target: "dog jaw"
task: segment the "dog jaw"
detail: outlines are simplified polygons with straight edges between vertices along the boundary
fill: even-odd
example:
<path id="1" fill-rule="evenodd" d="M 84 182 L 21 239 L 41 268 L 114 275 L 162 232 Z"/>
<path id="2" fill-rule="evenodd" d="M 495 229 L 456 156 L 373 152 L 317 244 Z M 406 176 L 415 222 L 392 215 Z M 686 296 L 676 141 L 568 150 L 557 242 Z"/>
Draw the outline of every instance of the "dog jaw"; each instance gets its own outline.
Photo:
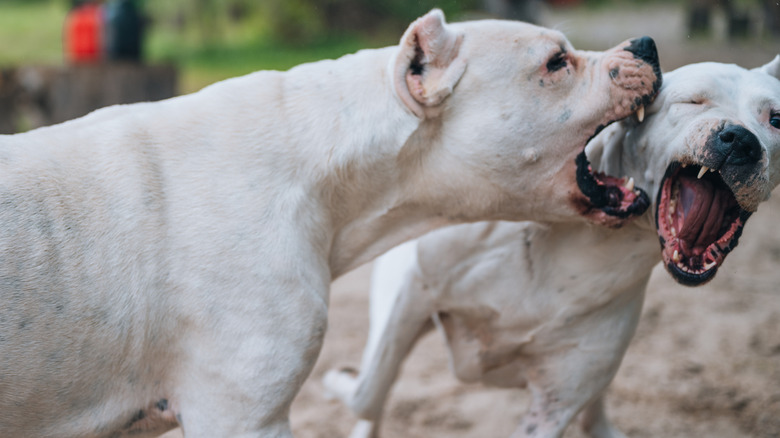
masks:
<path id="1" fill-rule="evenodd" d="M 616 121 L 633 115 L 638 123 L 644 122 L 645 106 L 652 103 L 662 84 L 662 78 L 655 45 L 652 39 L 644 37 L 628 41 L 607 53 L 607 57 L 604 64 L 612 84 L 612 106 L 606 110 L 604 123 L 596 132 L 591 139 L 604 127 Z M 593 222 L 613 228 L 622 226 L 625 222 L 642 215 L 650 205 L 649 198 L 644 190 L 635 186 L 632 178 L 621 178 L 593 172 L 584 150 L 575 159 L 577 185 L 580 193 L 572 196 L 571 202 L 580 214 Z"/>
<path id="2" fill-rule="evenodd" d="M 701 285 L 711 280 L 726 257 L 736 246 L 745 224 L 751 213 L 739 206 L 732 190 L 716 172 L 709 172 L 708 168 L 693 164 L 689 165 L 675 162 L 668 169 L 661 183 L 656 204 L 656 226 L 661 246 L 663 262 L 671 276 L 682 284 L 692 286 Z"/>

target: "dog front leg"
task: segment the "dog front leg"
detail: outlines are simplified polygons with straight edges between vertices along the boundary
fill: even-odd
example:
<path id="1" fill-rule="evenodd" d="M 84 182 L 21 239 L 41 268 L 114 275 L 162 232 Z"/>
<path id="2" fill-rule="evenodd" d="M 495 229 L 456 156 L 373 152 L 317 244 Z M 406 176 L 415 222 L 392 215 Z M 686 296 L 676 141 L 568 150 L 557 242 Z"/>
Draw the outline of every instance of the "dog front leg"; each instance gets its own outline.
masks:
<path id="1" fill-rule="evenodd" d="M 576 324 L 560 326 L 559 331 L 547 332 L 548 339 L 557 339 L 569 347 L 561 350 L 549 349 L 555 353 L 541 353 L 531 363 L 528 375 L 529 386 L 533 393 L 531 405 L 512 438 L 560 438 L 574 417 L 584 408 L 582 428 L 591 438 L 625 438 L 605 417 L 602 401 L 603 393 L 615 375 L 638 322 L 644 297 L 644 281 L 635 289 L 627 291 L 604 307 L 581 318 Z M 567 337 L 566 333 L 577 333 L 576 338 Z"/>
<path id="2" fill-rule="evenodd" d="M 247 302 L 237 304 L 223 303 L 220 311 L 204 312 L 204 319 L 188 332 L 183 343 L 187 356 L 175 373 L 177 382 L 173 398 L 179 408 L 178 419 L 187 438 L 292 438 L 289 420 L 290 405 L 313 366 L 321 348 L 327 321 L 327 308 L 317 293 L 296 290 L 285 291 L 284 300 L 264 300 L 255 305 Z M 257 309 L 262 306 L 263 314 Z"/>
<path id="3" fill-rule="evenodd" d="M 374 438 L 378 436 L 378 430 L 385 402 L 391 388 L 396 379 L 402 363 L 419 337 L 432 328 L 431 317 L 434 310 L 425 298 L 429 297 L 419 287 L 419 281 L 413 276 L 409 276 L 396 297 L 388 316 L 380 319 L 384 324 L 381 328 L 375 325 L 376 321 L 372 321 L 372 330 L 382 334 L 370 341 L 363 359 L 363 368 L 359 374 L 350 369 L 332 369 L 325 375 L 323 382 L 328 392 L 341 400 L 361 419 L 352 431 L 350 438 Z"/>

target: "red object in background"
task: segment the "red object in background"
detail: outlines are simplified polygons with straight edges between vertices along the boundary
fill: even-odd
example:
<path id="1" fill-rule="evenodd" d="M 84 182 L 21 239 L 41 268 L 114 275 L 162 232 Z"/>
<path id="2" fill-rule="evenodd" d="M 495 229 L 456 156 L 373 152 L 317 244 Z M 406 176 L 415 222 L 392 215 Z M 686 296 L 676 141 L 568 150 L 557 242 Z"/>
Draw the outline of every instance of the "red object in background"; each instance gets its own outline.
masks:
<path id="1" fill-rule="evenodd" d="M 74 63 L 87 63 L 100 61 L 102 57 L 103 47 L 103 11 L 100 5 L 89 3 L 85 3 L 69 12 L 65 24 L 65 52 L 67 60 Z"/>

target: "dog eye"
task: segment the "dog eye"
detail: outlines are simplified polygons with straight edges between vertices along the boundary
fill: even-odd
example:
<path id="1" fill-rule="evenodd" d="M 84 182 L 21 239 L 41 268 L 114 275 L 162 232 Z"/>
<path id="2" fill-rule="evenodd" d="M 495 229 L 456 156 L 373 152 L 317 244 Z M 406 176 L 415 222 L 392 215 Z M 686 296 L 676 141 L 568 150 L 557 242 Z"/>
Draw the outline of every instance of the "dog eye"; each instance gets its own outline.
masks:
<path id="1" fill-rule="evenodd" d="M 769 120 L 770 125 L 777 129 L 780 129 L 780 114 L 775 114 L 770 117 L 770 122 Z"/>
<path id="2" fill-rule="evenodd" d="M 568 62 L 568 58 L 566 52 L 560 52 L 555 55 L 549 59 L 546 65 L 548 72 L 554 72 L 559 70 L 567 66 Z"/>

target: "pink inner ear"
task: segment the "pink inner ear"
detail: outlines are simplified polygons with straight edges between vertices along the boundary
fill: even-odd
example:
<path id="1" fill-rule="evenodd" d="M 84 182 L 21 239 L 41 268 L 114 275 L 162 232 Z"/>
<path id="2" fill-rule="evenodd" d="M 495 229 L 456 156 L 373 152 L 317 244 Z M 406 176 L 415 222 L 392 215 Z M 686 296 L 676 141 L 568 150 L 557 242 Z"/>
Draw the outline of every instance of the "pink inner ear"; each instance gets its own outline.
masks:
<path id="1" fill-rule="evenodd" d="M 415 35 L 414 39 L 416 44 L 416 48 L 417 52 L 416 57 L 419 60 L 420 64 L 424 64 L 435 58 L 435 53 L 432 53 L 433 48 L 431 44 L 431 35 L 426 33 L 424 29 L 420 29 Z"/>
<path id="2" fill-rule="evenodd" d="M 408 90 L 414 99 L 421 103 L 424 103 L 424 97 L 425 91 L 422 82 L 422 76 L 418 74 L 415 74 L 408 70 L 405 77 Z"/>
<path id="3" fill-rule="evenodd" d="M 416 27 L 414 33 L 414 38 L 416 45 L 422 50 L 424 57 L 420 60 L 424 63 L 436 58 L 437 54 L 436 52 L 442 48 L 443 43 L 441 39 L 446 39 L 446 32 L 444 28 L 443 17 L 440 13 L 430 13 L 422 18 Z"/>

